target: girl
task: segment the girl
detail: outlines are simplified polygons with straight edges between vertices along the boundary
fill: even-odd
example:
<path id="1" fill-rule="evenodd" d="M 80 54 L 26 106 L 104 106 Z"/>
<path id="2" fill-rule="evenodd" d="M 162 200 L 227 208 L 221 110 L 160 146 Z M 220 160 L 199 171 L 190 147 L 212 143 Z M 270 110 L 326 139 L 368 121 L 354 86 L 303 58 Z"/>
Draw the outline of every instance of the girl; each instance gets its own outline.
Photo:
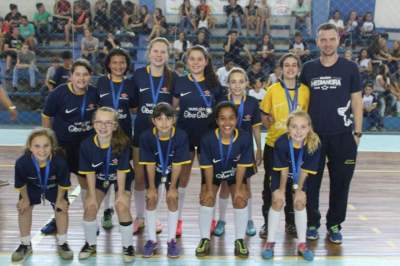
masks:
<path id="1" fill-rule="evenodd" d="M 309 97 L 310 92 L 307 86 L 300 84 L 297 80 L 301 65 L 300 59 L 293 54 L 289 53 L 282 56 L 278 64 L 282 70 L 283 76 L 279 78 L 279 82 L 275 83 L 268 88 L 266 95 L 260 104 L 261 116 L 264 125 L 268 130 L 264 150 L 264 166 L 265 172 L 263 196 L 263 205 L 262 209 L 265 223 L 260 232 L 260 238 L 266 238 L 268 221 L 268 211 L 270 207 L 271 201 L 270 178 L 272 170 L 272 163 L 274 143 L 278 137 L 285 133 L 286 129 L 285 125 L 289 114 L 298 109 L 306 111 L 308 109 Z M 291 203 L 291 196 L 290 192 L 287 196 L 288 200 L 285 208 L 286 224 L 286 232 L 293 235 L 296 234 L 294 223 L 293 210 Z"/>
<path id="2" fill-rule="evenodd" d="M 152 118 L 153 128 L 147 130 L 141 135 L 140 142 L 140 164 L 145 165 L 146 175 L 147 194 L 146 215 L 146 224 L 149 239 L 144 246 L 143 256 L 147 258 L 152 256 L 155 252 L 157 248 L 156 231 L 156 213 L 159 197 L 163 194 L 156 192 L 165 185 L 167 191 L 166 198 L 168 209 L 168 257 L 175 258 L 179 257 L 179 250 L 175 239 L 178 216 L 178 205 L 177 201 L 178 195 L 177 191 L 178 183 L 178 179 L 182 165 L 191 163 L 190 159 L 188 139 L 186 134 L 183 130 L 174 127 L 175 119 L 175 112 L 170 104 L 166 103 L 158 103 L 153 111 Z"/>
<path id="3" fill-rule="evenodd" d="M 131 185 L 133 180 L 133 176 L 129 162 L 130 158 L 129 139 L 123 132 L 118 123 L 118 114 L 114 109 L 107 107 L 100 107 L 95 113 L 93 117 L 93 123 L 96 134 L 86 139 L 82 144 L 80 148 L 79 169 L 79 173 L 86 176 L 88 184 L 88 190 L 87 197 L 85 201 L 83 223 L 86 241 L 79 254 L 79 259 L 83 260 L 96 255 L 96 230 L 97 225 L 96 216 L 100 205 L 111 184 L 114 184 L 116 197 L 115 200 L 115 207 L 120 225 L 120 229 L 123 249 L 123 256 L 124 262 L 130 262 L 134 259 L 135 251 L 133 245 L 132 230 L 132 218 L 130 213 Z"/>
<path id="4" fill-rule="evenodd" d="M 156 37 L 160 37 L 160 35 L 163 35 L 167 33 L 168 27 L 165 16 L 163 15 L 162 10 L 161 8 L 156 8 L 153 15 L 153 26 L 152 30 L 147 39 L 149 41 Z"/>
<path id="5" fill-rule="evenodd" d="M 233 103 L 224 101 L 218 104 L 216 108 L 215 113 L 217 128 L 204 135 L 201 141 L 200 167 L 202 170 L 202 186 L 200 196 L 200 205 L 199 223 L 201 240 L 196 249 L 196 256 L 207 256 L 210 252 L 210 228 L 215 202 L 216 195 L 221 182 L 225 181 L 227 182 L 231 193 L 234 210 L 235 230 L 235 255 L 240 257 L 247 258 L 249 254 L 247 247 L 243 239 L 245 235 L 246 225 L 248 220 L 246 178 L 246 168 L 254 165 L 252 141 L 251 135 L 246 132 L 236 128 L 238 120 L 238 113 Z"/>
<path id="6" fill-rule="evenodd" d="M 227 79 L 229 87 L 229 94 L 225 99 L 234 103 L 238 110 L 238 122 L 237 127 L 253 135 L 256 143 L 257 148 L 254 161 L 256 165 L 260 165 L 262 160 L 261 139 L 261 124 L 260 111 L 258 107 L 258 101 L 254 98 L 250 96 L 246 96 L 246 89 L 248 86 L 248 78 L 246 72 L 241 68 L 232 68 L 229 73 Z M 219 199 L 220 216 L 216 227 L 214 231 L 214 235 L 219 236 L 224 235 L 225 217 L 226 210 L 228 203 L 229 189 L 226 182 L 223 182 L 221 188 Z M 252 220 L 251 195 L 250 179 L 247 179 L 248 201 L 248 217 L 246 233 L 249 236 L 253 236 L 257 233 Z M 250 177 L 255 173 L 254 169 L 248 168 L 246 174 L 246 178 Z"/>
<path id="7" fill-rule="evenodd" d="M 262 253 L 263 259 L 271 259 L 273 256 L 273 250 L 275 242 L 275 235 L 279 223 L 281 211 L 285 203 L 285 194 L 294 194 L 293 203 L 295 207 L 295 220 L 298 237 L 297 250 L 299 255 L 308 261 L 312 261 L 314 256 L 312 251 L 306 246 L 307 213 L 305 208 L 306 202 L 306 184 L 305 182 L 308 174 L 316 174 L 318 169 L 320 153 L 320 141 L 318 135 L 313 131 L 310 117 L 306 112 L 298 110 L 290 114 L 287 121 L 287 133 L 278 138 L 275 144 L 274 153 L 273 171 L 271 179 L 272 205 L 269 212 L 268 227 L 268 239 L 264 246 Z"/>
<path id="8" fill-rule="evenodd" d="M 17 205 L 21 242 L 20 246 L 12 253 L 12 262 L 18 262 L 24 260 L 28 255 L 32 254 L 32 249 L 30 235 L 32 220 L 32 214 L 33 206 L 41 203 L 45 204 L 46 198 L 50 203 L 55 205 L 55 217 L 57 224 L 57 251 L 60 257 L 66 260 L 73 260 L 73 253 L 67 242 L 68 214 L 68 204 L 67 192 L 70 186 L 69 170 L 66 162 L 60 154 L 55 135 L 51 129 L 43 128 L 37 128 L 30 133 L 26 145 L 25 152 L 21 157 L 17 159 L 15 166 L 15 187 L 20 193 Z"/>
<path id="9" fill-rule="evenodd" d="M 81 198 L 83 203 L 85 199 L 87 187 L 86 179 L 78 173 L 79 163 L 79 147 L 81 142 L 86 138 L 93 133 L 93 127 L 91 122 L 91 118 L 97 106 L 98 99 L 97 98 L 96 88 L 88 84 L 91 78 L 92 68 L 86 60 L 82 59 L 78 59 L 71 67 L 71 82 L 62 84 L 53 90 L 49 95 L 46 101 L 42 115 L 42 126 L 48 128 L 52 128 L 54 131 L 60 146 L 65 152 L 69 170 L 77 176 L 81 189 Z M 56 224 L 54 219 L 42 229 L 42 233 L 46 234 L 50 234 L 56 231 Z"/>
<path id="10" fill-rule="evenodd" d="M 213 70 L 211 59 L 208 53 L 204 47 L 195 45 L 189 49 L 186 56 L 187 60 L 187 67 L 189 71 L 189 75 L 177 79 L 174 92 L 173 105 L 175 108 L 179 108 L 178 127 L 186 131 L 188 135 L 192 162 L 195 154 L 195 148 L 199 147 L 200 139 L 208 130 L 212 122 L 211 114 L 214 106 L 218 99 L 223 95 L 222 88 L 220 87 L 218 79 Z M 178 191 L 179 195 L 179 202 L 178 206 L 179 212 L 179 216 L 177 232 L 177 237 L 180 237 L 182 233 L 182 211 L 185 195 L 186 188 L 188 184 L 192 166 L 192 164 L 187 164 L 182 167 Z"/>
<path id="11" fill-rule="evenodd" d="M 104 66 L 108 74 L 99 78 L 97 84 L 97 93 L 99 100 L 99 106 L 106 106 L 112 108 L 118 112 L 118 119 L 120 127 L 130 140 L 132 137 L 132 122 L 130 108 L 134 108 L 134 86 L 131 79 L 126 78 L 126 74 L 128 73 L 130 65 L 130 58 L 127 52 L 123 49 L 115 48 L 117 49 L 112 49 L 105 59 Z M 103 228 L 108 230 L 112 228 L 112 216 L 113 210 L 110 204 L 110 193 L 107 193 L 104 199 L 104 213 L 102 223 Z"/>
<path id="12" fill-rule="evenodd" d="M 134 123 L 133 153 L 133 157 L 135 172 L 134 200 L 136 205 L 136 218 L 134 224 L 134 233 L 137 234 L 144 228 L 145 189 L 144 180 L 144 166 L 139 164 L 139 141 L 141 133 L 152 126 L 150 117 L 156 104 L 160 102 L 172 103 L 172 88 L 175 78 L 175 74 L 167 67 L 170 45 L 167 39 L 163 38 L 155 38 L 149 43 L 148 50 L 148 57 L 149 65 L 135 71 L 133 81 L 134 85 L 135 101 L 135 106 L 137 106 L 137 116 Z M 158 232 L 161 233 L 161 225 L 158 225 Z"/>

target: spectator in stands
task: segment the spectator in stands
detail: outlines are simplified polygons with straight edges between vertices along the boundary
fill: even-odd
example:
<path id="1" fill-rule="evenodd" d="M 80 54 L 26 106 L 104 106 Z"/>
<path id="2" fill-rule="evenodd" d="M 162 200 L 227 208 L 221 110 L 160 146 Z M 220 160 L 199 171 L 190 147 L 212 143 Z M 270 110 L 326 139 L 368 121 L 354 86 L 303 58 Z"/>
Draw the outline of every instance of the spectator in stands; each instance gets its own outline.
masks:
<path id="1" fill-rule="evenodd" d="M 180 18 L 179 23 L 179 31 L 184 31 L 188 33 L 190 33 L 191 28 L 192 29 L 195 29 L 195 26 L 193 14 L 193 8 L 190 2 L 190 0 L 183 0 L 183 3 L 180 5 L 179 10 L 179 14 Z"/>
<path id="2" fill-rule="evenodd" d="M 268 78 L 267 84 L 266 84 L 265 88 L 267 88 L 273 84 L 277 82 L 278 82 L 282 75 L 282 68 L 278 65 L 277 64 L 274 68 L 273 73 L 270 74 Z"/>
<path id="3" fill-rule="evenodd" d="M 369 83 L 367 83 L 364 88 L 363 93 L 363 107 L 364 111 L 363 114 L 365 118 L 369 120 L 369 127 L 367 130 L 371 131 L 382 130 L 383 128 L 383 120 L 379 113 L 377 97 L 373 94 L 373 85 Z"/>
<path id="4" fill-rule="evenodd" d="M 390 50 L 390 54 L 392 58 L 392 60 L 389 64 L 389 67 L 390 73 L 394 73 L 398 71 L 399 70 L 400 54 L 400 41 L 396 40 L 394 41 L 393 42 L 392 47 Z"/>
<path id="5" fill-rule="evenodd" d="M 174 70 L 175 74 L 179 77 L 182 77 L 186 75 L 185 70 L 185 63 L 182 61 L 177 61 L 175 65 L 175 69 Z"/>
<path id="6" fill-rule="evenodd" d="M 153 17 L 153 26 L 150 34 L 149 35 L 147 40 L 149 41 L 153 39 L 154 38 L 159 37 L 162 35 L 166 34 L 168 30 L 168 25 L 166 21 L 166 17 L 163 15 L 162 10 L 161 8 L 157 8 L 154 10 Z"/>
<path id="7" fill-rule="evenodd" d="M 200 10 L 200 12 L 199 16 L 196 17 L 195 28 L 195 30 L 204 30 L 209 36 L 210 34 L 209 27 L 210 29 L 209 22 L 210 20 L 206 14 L 207 13 L 203 10 Z"/>
<path id="8" fill-rule="evenodd" d="M 344 29 L 344 23 L 342 19 L 341 18 L 341 14 L 339 10 L 335 10 L 332 15 L 331 19 L 329 19 L 328 23 L 335 25 L 338 30 L 338 31 L 340 38 L 341 42 L 343 41 Z"/>
<path id="9" fill-rule="evenodd" d="M 106 55 L 113 49 L 115 48 L 119 48 L 121 47 L 121 43 L 120 42 L 114 35 L 112 31 L 110 31 L 107 33 L 107 37 L 104 41 L 103 53 Z"/>
<path id="10" fill-rule="evenodd" d="M 207 33 L 203 30 L 199 30 L 196 35 L 196 39 L 192 42 L 193 46 L 198 45 L 200 45 L 206 48 L 207 52 L 208 50 L 209 52 L 210 46 Z"/>
<path id="11" fill-rule="evenodd" d="M 396 97 L 392 93 L 392 84 L 391 80 L 389 76 L 389 69 L 387 65 L 381 64 L 378 69 L 378 74 L 375 79 L 374 92 L 377 96 L 379 103 L 379 112 L 382 117 L 389 115 L 393 115 L 396 111 Z"/>
<path id="12" fill-rule="evenodd" d="M 12 33 L 8 33 L 5 38 L 4 47 L 4 54 L 6 57 L 6 72 L 11 71 L 11 67 L 13 63 L 13 61 L 15 62 L 17 58 L 17 52 L 21 49 L 22 45 L 25 41 L 23 37 L 20 35 L 18 27 L 14 26 L 16 27 L 11 27 L 10 32 Z"/>
<path id="13" fill-rule="evenodd" d="M 265 74 L 262 71 L 262 66 L 261 61 L 258 60 L 258 58 L 254 60 L 253 60 L 251 64 L 251 67 L 247 73 L 250 84 L 254 84 L 257 79 L 261 79 L 264 78 Z"/>
<path id="14" fill-rule="evenodd" d="M 235 65 L 235 64 L 232 58 L 228 57 L 227 57 L 225 58 L 224 59 L 224 66 L 221 67 L 217 69 L 216 74 L 221 85 L 222 86 L 226 88 L 228 88 L 228 84 L 227 79 L 229 72 Z"/>
<path id="15" fill-rule="evenodd" d="M 260 20 L 259 29 L 256 29 L 256 34 L 264 34 L 265 32 L 269 32 L 270 24 L 271 10 L 269 6 L 268 5 L 267 0 L 261 0 L 261 2 L 259 8 L 259 14 Z"/>
<path id="16" fill-rule="evenodd" d="M 123 22 L 124 28 L 129 30 L 129 25 L 134 23 L 138 23 L 139 17 L 139 9 L 140 9 L 139 5 L 135 4 L 128 0 L 128 1 L 125 2 L 123 8 Z"/>
<path id="17" fill-rule="evenodd" d="M 263 76 L 262 78 L 258 78 L 254 80 L 253 81 L 250 85 L 251 87 L 248 93 L 251 96 L 255 98 L 260 102 L 261 102 L 264 97 L 266 93 L 265 86 L 265 80 Z"/>
<path id="18" fill-rule="evenodd" d="M 259 32 L 260 23 L 260 19 L 258 7 L 255 2 L 255 0 L 248 0 L 248 4 L 245 8 L 244 12 L 244 16 L 246 25 L 246 32 L 248 36 L 250 34 L 250 30 L 256 30 L 255 34 L 258 36 Z"/>
<path id="19" fill-rule="evenodd" d="M 198 6 L 196 7 L 197 27 L 197 29 L 199 29 L 206 24 L 207 24 L 207 29 L 211 29 L 214 28 L 216 21 L 214 17 L 212 16 L 211 12 L 211 8 L 206 2 L 206 0 L 200 0 L 200 2 Z M 201 17 L 203 17 L 206 19 L 207 23 L 204 22 L 202 23 L 199 21 L 204 21 L 204 19 L 202 20 Z"/>
<path id="20" fill-rule="evenodd" d="M 50 61 L 51 63 L 46 72 L 45 81 L 45 87 L 46 85 L 45 91 L 42 91 L 42 92 L 46 97 L 51 88 L 53 88 L 53 86 L 51 83 L 51 81 L 53 78 L 57 69 L 60 65 L 60 60 L 59 56 L 53 56 Z"/>
<path id="21" fill-rule="evenodd" d="M 71 67 L 73 62 L 72 57 L 72 53 L 69 51 L 63 51 L 61 55 L 62 61 L 63 59 L 63 64 L 57 68 L 56 68 L 55 72 L 53 76 L 49 81 L 50 86 L 49 87 L 50 91 L 62 84 L 67 82 L 68 81 L 69 81 Z"/>
<path id="22" fill-rule="evenodd" d="M 271 38 L 270 34 L 266 33 L 266 35 L 265 33 L 261 42 L 257 44 L 256 49 L 256 53 L 259 58 L 260 56 L 260 60 L 263 66 L 263 72 L 266 74 L 270 73 L 271 71 L 274 67 L 275 63 L 274 46 L 272 42 L 271 43 Z"/>
<path id="23" fill-rule="evenodd" d="M 344 35 L 343 37 L 345 41 L 345 46 L 347 47 L 351 45 L 354 47 L 358 41 L 359 31 L 358 19 L 357 12 L 353 10 L 354 11 L 350 11 L 348 19 L 345 26 Z"/>
<path id="24" fill-rule="evenodd" d="M 3 17 L 0 17 L 0 52 L 3 52 L 4 48 L 4 43 L 6 35 L 9 31 L 9 25 L 7 21 L 5 21 Z"/>
<path id="25" fill-rule="evenodd" d="M 14 68 L 13 75 L 12 84 L 14 91 L 18 91 L 18 82 L 20 78 L 21 73 L 26 73 L 26 71 L 29 75 L 30 90 L 32 91 L 35 89 L 36 85 L 36 73 L 37 69 L 36 64 L 36 56 L 34 52 L 30 50 L 29 51 L 29 46 L 27 42 L 25 42 L 22 46 L 21 50 L 17 52 L 17 60 L 16 64 Z"/>
<path id="26" fill-rule="evenodd" d="M 247 69 L 249 66 L 249 62 L 253 61 L 252 60 L 252 56 L 250 52 L 238 39 L 238 33 L 236 30 L 232 30 L 228 32 L 227 40 L 224 44 L 223 47 L 225 52 L 224 54 L 224 58 L 231 58 L 234 62 L 237 65 L 243 68 L 243 69 Z M 245 52 L 247 59 L 241 55 L 241 52 Z"/>
<path id="27" fill-rule="evenodd" d="M 182 32 L 179 33 L 179 37 L 178 39 L 174 41 L 173 46 L 175 58 L 178 61 L 182 60 L 184 62 L 183 57 L 187 50 L 187 49 L 191 47 L 191 44 L 189 40 L 187 40 L 186 35 L 186 33 L 182 31 Z"/>
<path id="28" fill-rule="evenodd" d="M 344 58 L 350 61 L 353 61 L 353 57 L 352 50 L 350 49 L 346 49 L 343 56 Z"/>
<path id="29" fill-rule="evenodd" d="M 126 16 L 125 12 L 125 8 L 121 0 L 112 0 L 111 4 L 110 5 L 110 26 L 115 30 L 120 30 L 123 25 L 123 20 L 124 20 Z M 129 23 L 125 24 L 128 25 Z M 129 1 L 125 2 L 128 3 L 128 2 Z"/>
<path id="30" fill-rule="evenodd" d="M 65 44 L 66 46 L 70 46 L 70 38 L 71 30 L 73 30 L 75 34 L 76 33 L 81 33 L 85 30 L 84 29 L 88 27 L 90 22 L 90 14 L 85 11 L 85 9 L 81 8 L 79 2 L 75 2 L 74 5 L 74 10 L 72 18 L 70 18 L 68 22 L 65 26 Z"/>
<path id="31" fill-rule="evenodd" d="M 289 48 L 289 52 L 293 53 L 300 58 L 303 63 L 309 60 L 310 60 L 310 54 L 311 54 L 307 44 L 303 39 L 303 37 L 301 33 L 300 32 L 296 32 L 294 37 L 294 41 L 290 43 Z"/>
<path id="32" fill-rule="evenodd" d="M 21 15 L 19 11 L 18 10 L 18 6 L 15 4 L 10 4 L 9 6 L 10 12 L 5 16 L 5 20 L 12 26 L 18 26 L 20 22 Z"/>
<path id="33" fill-rule="evenodd" d="M 294 31 L 300 31 L 304 37 L 305 36 L 308 35 L 310 31 L 310 8 L 306 3 L 305 5 L 304 0 L 298 0 L 294 7 L 292 9 L 292 15 L 294 19 Z"/>
<path id="34" fill-rule="evenodd" d="M 228 32 L 232 30 L 233 23 L 235 23 L 235 25 L 239 34 L 241 34 L 241 29 L 242 29 L 241 25 L 242 17 L 244 16 L 244 12 L 242 7 L 238 4 L 237 5 L 237 0 L 229 0 L 229 5 L 225 6 L 224 5 L 224 10 L 227 17 L 227 24 Z"/>
<path id="35" fill-rule="evenodd" d="M 75 9 L 75 7 L 79 6 L 79 8 L 83 10 L 89 18 L 90 21 L 91 17 L 91 5 L 89 1 L 87 0 L 75 0 L 73 4 L 74 9 Z M 75 11 L 73 12 L 78 12 L 78 10 L 73 10 Z"/>
<path id="36" fill-rule="evenodd" d="M 375 27 L 375 23 L 373 21 L 373 17 L 371 12 L 366 12 L 366 14 L 364 15 L 362 24 L 360 28 L 361 35 L 363 38 L 370 39 L 374 34 Z"/>
<path id="37" fill-rule="evenodd" d="M 132 21 L 132 23 L 128 25 L 128 29 L 133 31 L 135 33 L 147 34 L 151 32 L 151 28 L 149 24 L 151 20 L 151 17 L 149 13 L 147 5 L 142 5 L 140 8 L 139 17 L 137 21 Z"/>
<path id="38" fill-rule="evenodd" d="M 71 4 L 67 1 L 69 0 L 56 0 L 56 1 L 53 8 L 53 30 L 57 32 L 63 32 L 65 31 L 65 27 L 68 23 L 69 21 L 72 17 L 72 13 Z"/>
<path id="39" fill-rule="evenodd" d="M 38 43 L 42 45 L 43 41 L 44 39 L 47 45 L 50 43 L 50 23 L 49 18 L 50 20 L 51 15 L 48 11 L 47 12 L 43 3 L 37 3 L 36 6 L 37 12 L 34 14 L 33 19 L 34 23 L 36 27 L 36 35 Z"/>
<path id="40" fill-rule="evenodd" d="M 94 7 L 94 10 L 95 14 L 93 22 L 94 22 L 94 28 L 97 30 L 102 31 L 100 32 L 107 31 L 109 28 L 109 19 L 107 15 L 108 9 L 108 2 L 105 0 L 96 0 Z"/>
<path id="41" fill-rule="evenodd" d="M 94 66 L 96 66 L 98 52 L 99 44 L 99 40 L 95 37 L 93 36 L 93 32 L 91 28 L 86 28 L 84 31 L 84 36 L 81 41 L 81 53 L 82 57 L 86 59 L 90 62 L 94 70 Z"/>
<path id="42" fill-rule="evenodd" d="M 392 84 L 391 90 L 392 94 L 396 97 L 396 112 L 397 110 L 396 116 L 399 117 L 400 115 L 400 72 L 398 71 L 392 76 L 393 82 L 393 86 Z"/>
<path id="43" fill-rule="evenodd" d="M 387 45 L 387 41 L 385 37 L 381 35 L 374 39 L 374 40 L 369 48 L 369 52 L 372 57 L 373 60 L 378 60 L 382 63 L 386 64 L 392 61 L 393 59 L 389 51 L 389 49 Z"/>
<path id="44" fill-rule="evenodd" d="M 361 81 L 362 84 L 365 84 L 365 82 L 370 80 L 372 76 L 372 74 L 373 68 L 371 59 L 366 48 L 362 48 L 359 52 L 359 55 L 357 61 L 360 73 Z"/>
<path id="45" fill-rule="evenodd" d="M 29 22 L 27 16 L 23 15 L 25 16 L 21 16 L 19 28 L 20 35 L 24 38 L 25 42 L 28 44 L 30 49 L 33 50 L 35 49 L 36 40 L 35 37 L 36 33 L 35 28 L 33 24 Z"/>

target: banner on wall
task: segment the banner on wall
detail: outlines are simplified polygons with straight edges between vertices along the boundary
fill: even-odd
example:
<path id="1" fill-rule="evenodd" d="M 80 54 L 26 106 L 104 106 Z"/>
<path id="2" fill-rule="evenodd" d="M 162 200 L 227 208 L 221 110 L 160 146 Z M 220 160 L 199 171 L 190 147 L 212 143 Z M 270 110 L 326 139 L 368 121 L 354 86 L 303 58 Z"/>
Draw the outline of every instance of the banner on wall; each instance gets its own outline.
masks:
<path id="1" fill-rule="evenodd" d="M 381 28 L 386 28 L 399 29 L 400 27 L 400 20 L 398 17 L 400 13 L 400 5 L 391 0 L 378 0 L 380 1 L 376 1 L 375 8 L 374 20 L 376 27 Z"/>

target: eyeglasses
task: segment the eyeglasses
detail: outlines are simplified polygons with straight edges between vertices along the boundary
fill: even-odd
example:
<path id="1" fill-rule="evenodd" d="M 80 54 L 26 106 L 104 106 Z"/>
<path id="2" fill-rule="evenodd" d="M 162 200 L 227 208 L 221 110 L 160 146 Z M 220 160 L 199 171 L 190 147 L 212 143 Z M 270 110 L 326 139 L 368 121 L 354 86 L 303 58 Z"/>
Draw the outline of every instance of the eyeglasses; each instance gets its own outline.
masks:
<path id="1" fill-rule="evenodd" d="M 112 127 L 116 124 L 115 123 L 114 121 L 99 121 L 97 120 L 93 122 L 94 125 L 100 127 L 104 126 L 107 127 Z"/>

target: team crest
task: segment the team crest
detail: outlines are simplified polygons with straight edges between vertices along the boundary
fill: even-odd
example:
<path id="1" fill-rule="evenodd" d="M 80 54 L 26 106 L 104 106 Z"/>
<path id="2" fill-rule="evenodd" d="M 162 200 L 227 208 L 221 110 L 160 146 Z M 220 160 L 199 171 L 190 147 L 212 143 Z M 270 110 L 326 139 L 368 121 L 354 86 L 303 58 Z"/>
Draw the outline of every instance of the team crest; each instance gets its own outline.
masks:
<path id="1" fill-rule="evenodd" d="M 113 165 L 117 165 L 118 163 L 118 159 L 116 158 L 112 160 L 111 163 Z"/>
<path id="2" fill-rule="evenodd" d="M 211 94 L 209 90 L 204 90 L 204 95 L 206 96 L 210 96 Z"/>
<path id="3" fill-rule="evenodd" d="M 128 94 L 126 93 L 121 93 L 120 97 L 123 99 L 127 99 L 128 98 Z"/>
<path id="4" fill-rule="evenodd" d="M 246 114 L 243 118 L 243 121 L 251 121 L 252 116 L 249 114 L 247 116 Z"/>

